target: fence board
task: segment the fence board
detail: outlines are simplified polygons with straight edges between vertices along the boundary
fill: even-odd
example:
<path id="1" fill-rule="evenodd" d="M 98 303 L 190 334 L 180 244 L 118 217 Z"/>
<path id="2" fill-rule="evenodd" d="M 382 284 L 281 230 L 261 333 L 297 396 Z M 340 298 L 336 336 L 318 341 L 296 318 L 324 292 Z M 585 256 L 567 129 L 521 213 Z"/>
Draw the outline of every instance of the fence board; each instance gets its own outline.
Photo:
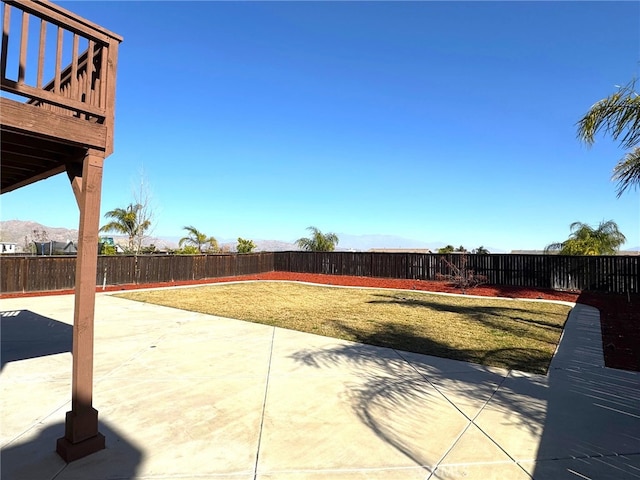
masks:
<path id="1" fill-rule="evenodd" d="M 96 285 L 140 284 L 184 281 L 276 271 L 426 280 L 436 280 L 438 275 L 451 273 L 447 262 L 459 268 L 463 257 L 458 254 L 435 254 L 368 252 L 265 252 L 256 254 L 99 256 Z M 467 255 L 467 268 L 486 276 L 489 284 L 567 290 L 587 290 L 617 293 L 640 293 L 640 256 L 588 256 L 584 257 L 545 255 L 490 254 L 486 255 Z M 0 289 L 1 293 L 70 289 L 74 288 L 76 256 L 4 256 L 0 258 Z"/>
<path id="2" fill-rule="evenodd" d="M 640 293 L 639 256 L 575 256 L 508 254 L 468 255 L 467 257 L 467 268 L 487 277 L 489 284 L 497 285 L 565 290 L 588 290 L 615 293 Z M 274 267 L 276 271 L 347 275 L 428 280 L 436 280 L 439 274 L 448 274 L 452 271 L 446 262 L 460 268 L 463 256 L 458 254 L 430 254 L 383 252 L 293 252 L 275 252 Z"/>
<path id="3" fill-rule="evenodd" d="M 96 277 L 96 286 L 112 286 L 128 284 L 141 284 L 196 280 L 226 276 L 234 276 L 274 271 L 274 253 L 256 253 L 258 254 L 218 255 L 133 255 L 99 256 Z M 0 293 L 46 291 L 73 289 L 75 285 L 75 272 L 76 256 L 67 255 L 53 256 L 0 256 Z"/>

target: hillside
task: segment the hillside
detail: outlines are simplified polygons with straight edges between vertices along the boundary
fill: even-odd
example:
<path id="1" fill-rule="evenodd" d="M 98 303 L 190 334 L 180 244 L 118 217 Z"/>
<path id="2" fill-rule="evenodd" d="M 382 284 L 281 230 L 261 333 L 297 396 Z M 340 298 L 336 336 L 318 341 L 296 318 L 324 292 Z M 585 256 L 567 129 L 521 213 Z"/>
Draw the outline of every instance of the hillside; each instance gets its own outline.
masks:
<path id="1" fill-rule="evenodd" d="M 4 242 L 9 242 L 16 243 L 18 252 L 22 252 L 26 243 L 29 243 L 35 240 L 40 241 L 52 240 L 62 242 L 66 242 L 71 241 L 76 242 L 78 238 L 78 230 L 58 227 L 49 227 L 36 222 L 17 220 L 10 220 L 8 221 L 0 221 L 0 239 Z"/>
<path id="2" fill-rule="evenodd" d="M 51 227 L 32 221 L 14 220 L 0 221 L 0 241 L 16 243 L 18 252 L 23 252 L 25 242 L 53 240 L 61 242 L 78 241 L 78 230 L 59 227 Z M 367 251 L 373 249 L 388 249 L 419 250 L 428 248 L 435 252 L 440 247 L 444 246 L 444 242 L 428 242 L 391 235 L 374 234 L 370 235 L 352 235 L 344 233 L 337 233 L 340 241 L 335 250 L 340 251 Z M 256 251 L 294 251 L 299 249 L 293 240 L 288 241 L 265 239 L 252 239 L 257 246 Z M 149 237 L 144 243 L 146 245 L 153 244 L 161 250 L 178 248 L 178 243 L 180 236 Z M 237 240 L 233 238 L 218 238 L 219 245 L 227 251 L 235 251 Z M 619 253 L 629 255 L 638 254 L 640 247 L 625 249 Z M 126 245 L 126 237 L 110 234 L 118 243 Z M 502 249 L 489 246 L 488 250 L 493 253 L 507 253 Z M 517 251 L 517 253 L 543 253 L 539 251 Z"/>
<path id="3" fill-rule="evenodd" d="M 52 240 L 62 242 L 72 241 L 77 243 L 78 235 L 78 230 L 43 225 L 34 221 L 9 220 L 0 222 L 0 241 L 16 243 L 18 253 L 23 252 L 25 244 L 34 241 L 43 241 Z M 257 247 L 256 251 L 278 251 L 297 250 L 298 248 L 292 243 L 275 240 L 253 240 Z M 177 248 L 179 237 L 152 237 L 143 243 L 156 245 L 159 249 L 172 248 Z M 230 240 L 224 240 L 219 243 L 234 251 L 237 242 Z M 126 236 L 109 234 L 119 243 L 126 244 Z"/>

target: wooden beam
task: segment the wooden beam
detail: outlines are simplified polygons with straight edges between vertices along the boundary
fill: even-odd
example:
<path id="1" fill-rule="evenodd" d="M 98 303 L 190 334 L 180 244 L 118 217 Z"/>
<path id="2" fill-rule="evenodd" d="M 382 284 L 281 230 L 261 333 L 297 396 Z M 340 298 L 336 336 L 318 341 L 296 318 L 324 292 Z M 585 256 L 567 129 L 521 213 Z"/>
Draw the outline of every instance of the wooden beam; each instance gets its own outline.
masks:
<path id="1" fill-rule="evenodd" d="M 72 189 L 78 205 L 80 209 L 82 204 L 83 182 L 83 166 L 82 162 L 70 161 L 66 163 L 66 171 L 71 184 Z"/>
<path id="2" fill-rule="evenodd" d="M 23 146 L 13 146 L 2 142 L 2 169 L 9 167 L 21 168 L 23 167 L 32 171 L 34 168 L 39 169 L 45 169 L 49 166 L 52 167 L 57 166 L 59 162 L 46 152 L 41 151 Z"/>
<path id="3" fill-rule="evenodd" d="M 41 136 L 26 135 L 3 128 L 0 137 L 0 142 L 3 155 L 5 152 L 12 153 L 20 153 L 31 156 L 35 158 L 53 158 L 58 159 L 79 158 L 80 155 L 84 155 L 86 148 L 77 147 L 66 143 L 62 143 L 47 139 Z"/>
<path id="4" fill-rule="evenodd" d="M 81 205 L 79 203 L 80 201 L 82 189 L 82 177 L 73 177 L 71 180 L 71 185 L 74 195 L 79 206 Z"/>
<path id="5" fill-rule="evenodd" d="M 15 182 L 11 182 L 11 184 L 6 186 L 3 185 L 0 193 L 4 194 L 13 191 L 17 189 L 61 173 L 65 171 L 65 167 L 66 166 L 62 165 L 40 173 L 36 175 L 32 175 L 25 179 L 20 181 Z"/>
<path id="6" fill-rule="evenodd" d="M 98 430 L 98 411 L 93 408 L 93 355 L 95 302 L 99 221 L 104 153 L 90 150 L 84 160 L 83 164 L 82 183 L 77 185 L 80 210 L 78 249 L 76 264 L 76 278 L 72 357 L 73 355 L 72 402 L 71 411 L 67 412 L 65 426 L 65 436 L 57 441 L 57 452 L 65 461 L 70 462 L 105 448 L 105 438 Z"/>
<path id="7" fill-rule="evenodd" d="M 106 106 L 108 113 L 105 119 L 106 133 L 105 150 L 108 157 L 113 151 L 114 135 L 115 113 L 116 80 L 118 56 L 118 51 L 119 43 L 113 42 L 109 45 L 108 52 L 108 62 L 107 69 L 100 71 L 104 81 L 106 81 L 106 86 L 103 82 L 101 88 L 105 88 L 107 98 L 107 102 Z M 103 50 L 103 59 L 104 57 L 104 48 Z"/>
<path id="8" fill-rule="evenodd" d="M 33 105 L 24 104 L 4 97 L 0 97 L 0 110 L 2 114 L 1 122 L 2 126 L 32 134 L 38 134 L 53 138 L 63 142 L 104 150 L 107 142 L 107 126 L 72 117 L 58 114 Z"/>
<path id="9" fill-rule="evenodd" d="M 37 137 L 30 136 L 3 129 L 0 136 L 2 180 L 0 186 L 0 191 L 4 193 L 35 182 L 59 173 L 64 170 L 66 164 L 74 159 L 83 158 L 86 149 Z M 80 160 L 80 168 L 78 176 L 82 177 L 82 164 Z"/>

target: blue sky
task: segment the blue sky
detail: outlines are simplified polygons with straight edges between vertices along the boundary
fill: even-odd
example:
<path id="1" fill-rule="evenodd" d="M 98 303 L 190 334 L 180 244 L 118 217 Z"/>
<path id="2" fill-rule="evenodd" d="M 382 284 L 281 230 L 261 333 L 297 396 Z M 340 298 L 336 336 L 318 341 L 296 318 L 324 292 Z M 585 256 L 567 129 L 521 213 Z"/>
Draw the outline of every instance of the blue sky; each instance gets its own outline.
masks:
<path id="1" fill-rule="evenodd" d="M 183 236 L 182 226 L 191 225 L 218 238 L 244 238 L 292 241 L 306 234 L 306 226 L 349 235 L 378 234 L 396 235 L 427 242 L 502 249 L 538 249 L 567 237 L 573 221 L 593 224 L 612 218 L 629 240 L 625 247 L 640 247 L 640 192 L 634 190 L 617 199 L 610 172 L 626 151 L 604 136 L 590 149 L 577 141 L 575 123 L 596 102 L 640 74 L 640 4 L 636 2 L 198 2 L 63 1 L 57 3 L 123 36 L 118 65 L 115 153 L 105 161 L 102 212 L 127 205 L 143 170 L 154 196 L 156 236 Z M 66 177 L 61 175 L 2 196 L 2 220 L 33 220 L 52 227 L 78 228 L 78 210 Z"/>

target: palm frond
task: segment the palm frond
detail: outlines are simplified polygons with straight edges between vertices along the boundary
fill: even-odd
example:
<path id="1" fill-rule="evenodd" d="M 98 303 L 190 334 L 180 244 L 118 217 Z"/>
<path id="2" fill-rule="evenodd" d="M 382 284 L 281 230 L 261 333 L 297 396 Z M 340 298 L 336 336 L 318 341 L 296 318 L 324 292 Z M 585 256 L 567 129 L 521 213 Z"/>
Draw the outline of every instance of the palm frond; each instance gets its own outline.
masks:
<path id="1" fill-rule="evenodd" d="M 620 140 L 622 148 L 633 148 L 640 140 L 640 97 L 635 90 L 635 80 L 621 88 L 615 93 L 595 103 L 577 124 L 578 128 L 577 134 L 580 139 L 589 145 L 594 144 L 596 134 L 601 131 L 611 135 L 614 140 Z"/>
<path id="2" fill-rule="evenodd" d="M 104 233 L 111 232 L 115 232 L 119 233 L 126 234 L 128 233 L 127 229 L 122 225 L 116 221 L 112 221 L 100 227 L 99 231 Z"/>
<path id="3" fill-rule="evenodd" d="M 339 240 L 337 235 L 333 233 L 324 234 L 316 227 L 311 226 L 306 229 L 312 233 L 311 237 L 304 237 L 295 241 L 296 245 L 303 250 L 310 251 L 318 251 L 322 252 L 335 250 L 335 247 Z"/>
<path id="4" fill-rule="evenodd" d="M 297 246 L 303 250 L 309 251 L 313 251 L 312 250 L 313 243 L 311 239 L 304 237 L 306 238 L 301 238 L 297 240 L 295 242 Z"/>
<path id="5" fill-rule="evenodd" d="M 640 187 L 640 147 L 636 147 L 634 150 L 626 154 L 624 158 L 615 166 L 613 171 L 612 180 L 618 182 L 617 191 L 617 197 L 619 198 L 627 189 Z"/>
<path id="6" fill-rule="evenodd" d="M 562 255 L 613 255 L 626 240 L 625 236 L 620 232 L 617 225 L 613 220 L 599 222 L 597 229 L 581 222 L 575 222 L 570 225 L 571 234 L 565 242 L 549 244 L 545 249 L 545 253 L 556 252 Z"/>

